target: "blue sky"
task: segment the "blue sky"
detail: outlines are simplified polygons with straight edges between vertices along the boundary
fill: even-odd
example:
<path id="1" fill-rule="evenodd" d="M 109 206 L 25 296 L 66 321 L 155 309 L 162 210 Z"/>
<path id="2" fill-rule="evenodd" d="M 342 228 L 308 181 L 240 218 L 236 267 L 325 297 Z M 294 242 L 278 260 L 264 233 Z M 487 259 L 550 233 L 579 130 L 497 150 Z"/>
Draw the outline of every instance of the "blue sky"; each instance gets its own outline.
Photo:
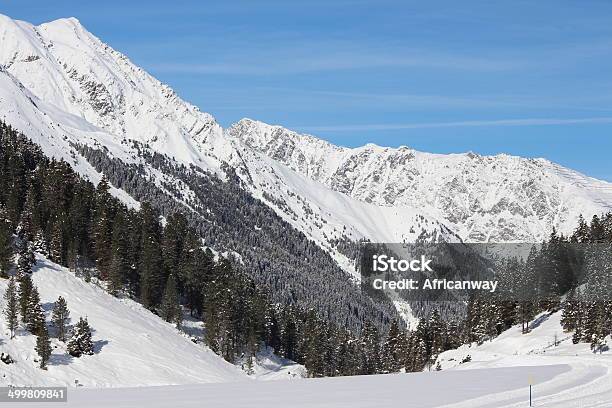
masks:
<path id="1" fill-rule="evenodd" d="M 355 146 L 370 142 L 388 146 L 406 145 L 421 150 L 441 153 L 471 151 L 483 154 L 505 153 L 547 158 L 595 177 L 612 180 L 612 1 L 370 1 L 319 0 L 299 1 L 125 1 L 106 0 L 103 7 L 81 1 L 1 0 L 0 13 L 35 23 L 74 15 L 93 33 L 176 90 L 182 97 L 214 115 L 224 127 L 245 116 L 313 134 L 337 144 Z"/>

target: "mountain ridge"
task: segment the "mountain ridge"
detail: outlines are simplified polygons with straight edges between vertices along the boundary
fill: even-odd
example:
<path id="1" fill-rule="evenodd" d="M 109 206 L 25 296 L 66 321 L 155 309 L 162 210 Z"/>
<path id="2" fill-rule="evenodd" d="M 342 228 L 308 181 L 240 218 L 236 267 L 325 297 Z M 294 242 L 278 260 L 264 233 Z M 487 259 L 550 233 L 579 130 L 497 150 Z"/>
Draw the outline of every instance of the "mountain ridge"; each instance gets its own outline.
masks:
<path id="1" fill-rule="evenodd" d="M 612 184 L 579 173 L 542 158 L 533 159 L 503 154 L 483 156 L 471 152 L 446 155 L 422 152 L 408 147 L 389 148 L 370 144 L 354 148 L 339 147 L 315 137 L 250 119 L 243 119 L 226 130 L 228 136 L 240 139 L 249 146 L 288 166 L 302 175 L 321 182 L 334 190 L 379 206 L 412 205 L 416 208 L 419 199 L 424 198 L 423 206 L 437 210 L 434 214 L 444 221 L 466 241 L 492 241 L 543 240 L 553 227 L 566 234 L 571 232 L 581 211 L 587 216 L 610 210 L 612 200 Z M 517 235 L 513 230 L 525 230 L 527 234 Z M 522 217 L 529 221 L 520 223 Z M 498 233 L 489 231 L 498 228 Z"/>

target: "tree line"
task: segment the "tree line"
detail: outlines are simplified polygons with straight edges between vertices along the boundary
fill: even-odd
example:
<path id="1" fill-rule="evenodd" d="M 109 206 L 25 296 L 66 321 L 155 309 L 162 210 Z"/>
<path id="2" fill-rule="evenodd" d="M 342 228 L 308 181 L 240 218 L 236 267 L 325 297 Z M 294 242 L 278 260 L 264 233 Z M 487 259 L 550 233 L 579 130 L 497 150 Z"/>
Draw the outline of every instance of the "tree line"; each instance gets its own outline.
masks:
<path id="1" fill-rule="evenodd" d="M 589 224 L 581 215 L 577 227 L 571 235 L 565 236 L 553 231 L 546 242 L 533 246 L 526 260 L 515 257 L 503 259 L 498 263 L 501 285 L 511 290 L 503 296 L 474 297 L 469 300 L 465 327 L 464 341 L 469 342 L 482 342 L 492 339 L 514 325 L 521 324 L 523 333 L 530 332 L 530 322 L 541 312 L 556 312 L 562 309 L 562 325 L 565 331 L 573 333 L 573 343 L 588 342 L 594 351 L 600 351 L 605 347 L 604 340 L 612 331 L 612 212 L 600 216 L 594 215 Z"/>

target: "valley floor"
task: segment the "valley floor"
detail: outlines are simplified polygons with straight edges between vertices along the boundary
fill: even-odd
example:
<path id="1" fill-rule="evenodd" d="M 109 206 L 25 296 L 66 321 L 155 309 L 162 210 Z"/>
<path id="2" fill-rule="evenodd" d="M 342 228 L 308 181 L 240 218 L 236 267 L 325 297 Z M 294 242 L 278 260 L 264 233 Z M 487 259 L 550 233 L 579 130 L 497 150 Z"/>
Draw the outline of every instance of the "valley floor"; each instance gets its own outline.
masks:
<path id="1" fill-rule="evenodd" d="M 607 371 L 598 366 L 576 370 L 569 364 L 532 367 L 517 367 L 424 373 L 352 377 L 294 381 L 232 383 L 111 389 L 70 389 L 68 395 L 68 407 L 110 407 L 121 408 L 146 406 L 150 408 L 161 407 L 239 407 L 266 408 L 276 406 L 285 406 L 294 408 L 327 407 L 375 408 L 388 407 L 420 408 L 437 407 L 528 407 L 527 377 L 531 375 L 535 377 L 534 407 L 609 407 L 609 393 L 612 387 Z M 590 387 L 607 381 L 607 394 L 593 395 Z M 29 404 L 20 403 L 14 405 L 24 407 Z M 585 402 L 580 406 L 580 397 Z"/>

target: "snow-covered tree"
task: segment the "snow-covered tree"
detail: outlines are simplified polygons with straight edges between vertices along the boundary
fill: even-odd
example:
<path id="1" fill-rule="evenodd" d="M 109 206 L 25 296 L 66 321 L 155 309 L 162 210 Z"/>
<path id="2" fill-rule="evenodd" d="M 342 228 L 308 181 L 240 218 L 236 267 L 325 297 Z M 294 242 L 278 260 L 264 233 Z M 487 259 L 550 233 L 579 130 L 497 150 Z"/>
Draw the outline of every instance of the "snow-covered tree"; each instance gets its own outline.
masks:
<path id="1" fill-rule="evenodd" d="M 17 264 L 17 270 L 19 274 L 28 274 L 32 272 L 32 267 L 36 262 L 34 253 L 32 247 L 29 243 L 24 242 L 21 247 L 19 254 L 19 258 Z"/>
<path id="2" fill-rule="evenodd" d="M 380 358 L 380 340 L 377 328 L 369 322 L 365 323 L 361 339 L 361 347 L 362 353 L 361 370 L 363 375 L 376 374 L 379 372 Z"/>
<path id="3" fill-rule="evenodd" d="M 67 348 L 69 354 L 75 357 L 80 357 L 83 355 L 94 355 L 91 329 L 87 320 L 81 317 L 75 327 L 72 335 L 68 343 Z"/>
<path id="4" fill-rule="evenodd" d="M 578 324 L 579 319 L 579 315 L 581 311 L 581 301 L 577 298 L 575 289 L 571 289 L 563 303 L 563 309 L 561 319 L 561 324 L 564 330 L 568 332 L 575 330 Z"/>
<path id="5" fill-rule="evenodd" d="M 383 356 L 382 355 L 383 365 L 383 372 L 390 373 L 399 372 L 402 366 L 403 360 L 403 356 L 405 352 L 405 338 L 404 334 L 400 329 L 397 321 L 395 319 L 391 325 L 385 341 L 382 348 Z"/>

